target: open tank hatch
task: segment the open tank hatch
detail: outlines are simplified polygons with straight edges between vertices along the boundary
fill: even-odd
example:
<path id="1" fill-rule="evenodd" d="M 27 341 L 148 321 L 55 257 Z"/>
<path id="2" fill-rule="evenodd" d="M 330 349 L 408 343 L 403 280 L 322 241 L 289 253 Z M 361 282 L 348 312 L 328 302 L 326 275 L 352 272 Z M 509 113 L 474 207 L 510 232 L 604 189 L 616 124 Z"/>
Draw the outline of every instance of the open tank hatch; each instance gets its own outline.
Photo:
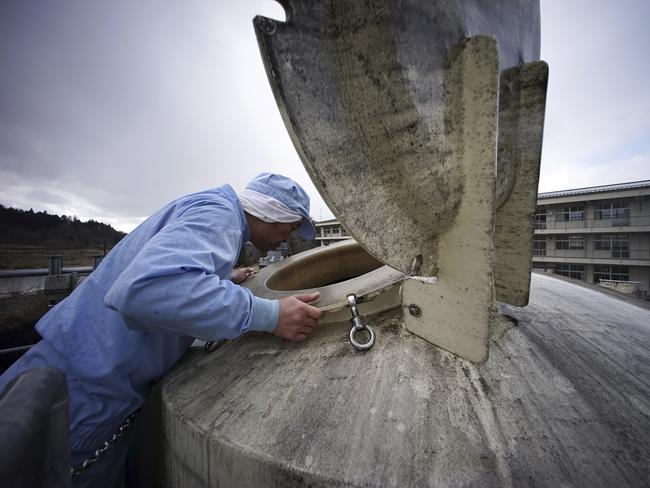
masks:
<path id="1" fill-rule="evenodd" d="M 357 243 L 347 246 L 329 246 L 318 253 L 307 256 L 302 260 L 293 262 L 281 268 L 268 279 L 267 285 L 270 289 L 284 291 L 318 288 L 332 285 L 353 279 L 382 267 L 383 263 L 374 258 Z"/>

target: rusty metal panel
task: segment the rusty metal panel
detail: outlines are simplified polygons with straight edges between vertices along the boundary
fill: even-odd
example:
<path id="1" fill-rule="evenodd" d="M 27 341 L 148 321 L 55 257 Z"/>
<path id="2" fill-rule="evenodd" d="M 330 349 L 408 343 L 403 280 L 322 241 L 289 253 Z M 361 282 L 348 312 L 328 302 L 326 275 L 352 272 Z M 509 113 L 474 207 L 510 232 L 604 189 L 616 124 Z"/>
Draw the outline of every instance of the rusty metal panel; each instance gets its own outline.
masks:
<path id="1" fill-rule="evenodd" d="M 532 264 L 534 226 L 533 221 L 536 205 L 541 157 L 548 70 L 546 63 L 538 61 L 504 71 L 501 75 L 499 102 L 498 168 L 497 175 L 497 209 L 495 223 L 495 284 L 497 300 L 518 306 L 528 305 Z"/>

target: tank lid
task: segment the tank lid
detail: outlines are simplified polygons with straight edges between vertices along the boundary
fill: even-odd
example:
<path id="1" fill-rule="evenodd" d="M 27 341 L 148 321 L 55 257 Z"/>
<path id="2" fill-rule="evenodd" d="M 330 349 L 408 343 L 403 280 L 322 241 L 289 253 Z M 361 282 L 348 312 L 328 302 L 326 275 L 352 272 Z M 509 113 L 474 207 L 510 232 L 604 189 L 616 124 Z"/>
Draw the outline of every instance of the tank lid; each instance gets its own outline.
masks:
<path id="1" fill-rule="evenodd" d="M 405 2 L 394 0 L 375 2 L 305 2 L 301 0 L 282 0 L 288 20 L 283 22 L 256 16 L 254 24 L 267 74 L 286 127 L 307 171 L 324 200 L 348 232 L 373 256 L 394 268 L 407 273 L 417 256 L 423 256 L 421 274 L 432 275 L 436 267 L 429 257 L 437 255 L 436 238 L 453 222 L 463 191 L 463 174 L 450 157 L 453 140 L 463 127 L 450 127 L 446 104 L 445 68 L 456 46 L 473 35 L 495 35 L 499 41 L 500 70 L 539 58 L 539 0 L 508 0 L 508 4 L 470 0 L 459 2 Z"/>

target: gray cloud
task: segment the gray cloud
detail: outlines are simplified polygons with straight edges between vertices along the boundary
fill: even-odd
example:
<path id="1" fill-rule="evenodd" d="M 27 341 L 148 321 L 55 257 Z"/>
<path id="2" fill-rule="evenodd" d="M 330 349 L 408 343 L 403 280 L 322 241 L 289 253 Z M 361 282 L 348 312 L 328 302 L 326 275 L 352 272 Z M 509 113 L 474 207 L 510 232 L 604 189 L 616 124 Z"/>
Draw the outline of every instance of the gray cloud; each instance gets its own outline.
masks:
<path id="1" fill-rule="evenodd" d="M 290 142 L 266 79 L 251 21 L 256 13 L 282 19 L 282 8 L 272 0 L 224 1 L 72 1 L 3 0 L 0 9 L 0 203 L 103 219 L 127 230 L 174 197 L 229 182 L 238 190 L 259 171 L 283 172 L 301 183 L 312 197 L 312 215 L 326 219 L 332 215 L 317 194 Z M 611 182 L 590 180 L 608 177 L 602 168 L 612 168 L 611 180 L 632 179 L 644 174 L 637 165 L 648 153 L 648 95 L 645 89 L 648 68 L 643 51 L 650 43 L 643 22 L 649 15 L 647 2 L 566 2 L 542 0 L 542 54 L 551 66 L 551 74 L 542 176 L 542 189 Z"/>

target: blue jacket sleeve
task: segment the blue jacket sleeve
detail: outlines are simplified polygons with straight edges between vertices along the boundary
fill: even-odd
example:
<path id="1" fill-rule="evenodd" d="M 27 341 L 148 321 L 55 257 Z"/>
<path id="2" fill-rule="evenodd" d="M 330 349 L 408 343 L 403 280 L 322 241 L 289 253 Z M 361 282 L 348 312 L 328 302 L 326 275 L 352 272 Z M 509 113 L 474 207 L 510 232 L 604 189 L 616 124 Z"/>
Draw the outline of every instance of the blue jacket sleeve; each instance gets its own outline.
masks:
<path id="1" fill-rule="evenodd" d="M 274 331 L 277 323 L 279 312 L 279 301 L 256 298 L 249 290 L 234 284 L 228 279 L 241 245 L 242 233 L 236 212 L 225 203 L 217 201 L 189 207 L 150 239 L 110 287 L 104 301 L 108 307 L 120 313 L 128 327 L 137 330 L 168 331 L 206 340 L 236 337 L 248 330 Z"/>

